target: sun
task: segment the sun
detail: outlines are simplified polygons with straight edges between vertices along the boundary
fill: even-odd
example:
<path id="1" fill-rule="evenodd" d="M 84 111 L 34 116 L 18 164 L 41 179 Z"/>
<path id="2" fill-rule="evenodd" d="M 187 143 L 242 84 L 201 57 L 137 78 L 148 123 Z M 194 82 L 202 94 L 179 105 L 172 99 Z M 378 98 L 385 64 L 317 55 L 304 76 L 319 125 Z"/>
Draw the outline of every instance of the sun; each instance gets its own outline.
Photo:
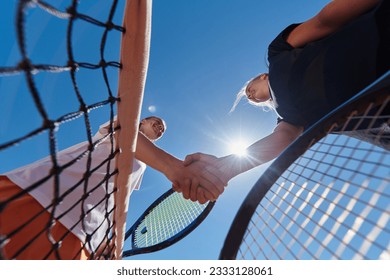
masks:
<path id="1" fill-rule="evenodd" d="M 229 145 L 229 152 L 236 155 L 241 156 L 246 156 L 247 154 L 247 149 L 246 151 L 247 145 L 244 141 L 240 140 L 235 140 L 237 141 L 232 141 Z"/>

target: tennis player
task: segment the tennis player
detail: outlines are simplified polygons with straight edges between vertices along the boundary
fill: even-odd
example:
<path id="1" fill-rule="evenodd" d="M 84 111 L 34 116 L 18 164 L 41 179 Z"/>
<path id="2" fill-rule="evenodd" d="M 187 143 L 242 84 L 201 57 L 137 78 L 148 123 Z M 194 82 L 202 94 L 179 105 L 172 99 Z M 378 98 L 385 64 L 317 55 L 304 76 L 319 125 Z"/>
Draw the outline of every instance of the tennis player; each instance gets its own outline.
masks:
<path id="1" fill-rule="evenodd" d="M 334 0 L 327 4 L 320 12 L 310 19 L 302 23 L 293 24 L 284 29 L 271 43 L 268 48 L 269 73 L 263 73 L 250 80 L 238 94 L 233 109 L 244 95 L 254 105 L 272 107 L 279 116 L 277 125 L 270 135 L 252 144 L 247 150 L 248 157 L 240 157 L 231 155 L 218 159 L 214 156 L 198 153 L 187 156 L 185 163 L 189 164 L 198 161 L 204 161 L 216 167 L 224 168 L 224 175 L 220 178 L 226 182 L 235 176 L 275 158 L 307 128 L 329 112 L 356 94 L 390 69 L 390 1 L 370 0 Z M 178 188 L 187 199 L 204 201 L 204 197 L 197 198 L 197 185 L 189 184 Z"/>
<path id="2" fill-rule="evenodd" d="M 76 158 L 80 158 L 62 170 L 58 176 L 58 194 L 55 193 L 55 175 L 37 185 L 35 183 L 50 175 L 53 164 L 50 156 L 48 157 L 0 176 L 0 201 L 4 202 L 10 198 L 15 197 L 0 210 L 0 236 L 9 238 L 0 240 L 1 249 L 4 258 L 29 259 L 84 259 L 99 257 L 100 251 L 107 239 L 107 234 L 113 226 L 114 196 L 113 182 L 114 176 L 107 179 L 107 174 L 113 174 L 115 169 L 115 163 L 111 154 L 111 143 L 109 135 L 110 122 L 100 126 L 99 130 L 91 141 L 97 143 L 89 157 L 88 152 L 89 142 L 84 142 L 59 152 L 57 156 L 58 166 L 64 166 Z M 138 190 L 147 164 L 160 171 L 173 181 L 178 182 L 192 178 L 200 173 L 198 169 L 184 167 L 183 162 L 172 156 L 156 146 L 153 142 L 157 140 L 165 133 L 166 123 L 160 118 L 153 116 L 143 119 L 140 123 L 132 175 L 129 187 L 130 191 Z M 57 256 L 54 249 L 55 246 L 59 247 Z M 85 171 L 90 163 L 89 173 Z M 55 197 L 59 197 L 58 201 L 53 201 Z"/>

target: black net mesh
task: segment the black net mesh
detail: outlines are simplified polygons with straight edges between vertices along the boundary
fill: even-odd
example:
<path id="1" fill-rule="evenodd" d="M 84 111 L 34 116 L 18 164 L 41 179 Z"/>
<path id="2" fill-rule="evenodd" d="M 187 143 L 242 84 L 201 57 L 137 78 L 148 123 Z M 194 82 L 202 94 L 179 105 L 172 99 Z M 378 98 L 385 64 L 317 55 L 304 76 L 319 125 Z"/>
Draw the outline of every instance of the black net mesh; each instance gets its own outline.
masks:
<path id="1" fill-rule="evenodd" d="M 114 159 L 117 152 L 114 144 L 115 118 L 118 72 L 121 65 L 118 61 L 121 35 L 125 30 L 117 23 L 122 21 L 124 1 L 98 1 L 99 5 L 93 1 L 51 1 L 51 4 L 38 0 L 21 0 L 14 3 L 15 9 L 1 12 L 11 13 L 14 18 L 15 26 L 6 26 L 15 29 L 15 37 L 7 40 L 16 40 L 18 56 L 8 64 L 0 65 L 0 78 L 3 86 L 7 83 L 17 84 L 12 91 L 2 91 L 0 95 L 3 100 L 3 112 L 7 113 L 7 100 L 15 100 L 13 107 L 20 116 L 11 116 L 0 135 L 0 152 L 1 172 L 7 172 L 7 162 L 15 161 L 14 156 L 18 150 L 33 153 L 28 146 L 38 139 L 46 143 L 46 162 L 50 163 L 49 171 L 35 181 L 30 182 L 19 191 L 4 193 L 11 183 L 1 176 L 0 196 L 0 257 L 9 259 L 18 258 L 30 258 L 26 251 L 35 251 L 35 257 L 46 259 L 79 258 L 82 251 L 86 251 L 89 258 L 112 257 L 114 249 L 112 245 L 114 223 L 112 214 L 115 208 L 111 201 L 116 190 L 112 183 L 117 172 Z M 41 210 L 33 212 L 24 220 L 10 228 L 7 218 L 9 210 L 19 206 L 27 195 L 37 190 L 46 183 L 50 182 L 51 203 L 43 206 Z M 85 238 L 80 240 L 82 245 L 71 255 L 64 255 L 61 250 L 67 246 L 66 240 L 78 226 L 84 232 Z M 82 175 L 77 182 L 70 185 L 61 177 L 69 168 L 83 161 L 84 170 L 80 171 Z M 84 143 L 77 151 L 75 158 L 63 158 L 59 152 L 70 143 L 70 138 Z M 77 220 L 71 221 L 63 233 L 54 232 L 59 220 L 64 219 L 75 209 L 79 209 L 80 215 Z M 98 137 L 94 136 L 92 124 L 102 120 L 109 123 Z M 94 158 L 95 151 L 104 144 L 109 151 L 106 157 L 98 162 Z M 95 231 L 88 230 L 86 224 L 94 219 L 94 210 L 103 211 L 102 218 L 95 221 Z M 38 251 L 36 243 L 43 235 L 51 244 L 49 251 L 42 247 Z M 39 230 L 31 230 L 37 220 L 43 220 L 45 225 Z M 90 185 L 91 178 L 103 170 L 96 185 Z M 81 190 L 82 195 L 77 198 L 72 197 L 72 191 Z M 63 205 L 66 199 L 69 209 L 59 211 L 59 205 Z M 47 34 L 48 27 L 39 23 L 46 23 L 55 31 Z M 25 96 L 28 101 L 22 102 L 15 96 Z M 101 236 L 96 240 L 95 233 L 105 231 Z M 86 199 L 95 196 L 93 205 Z M 62 58 L 52 64 L 53 56 Z M 77 129 L 73 128 L 71 123 L 77 123 Z M 28 118 L 29 126 L 23 124 Z M 37 40 L 36 36 L 40 36 L 42 40 Z M 41 53 L 35 51 L 41 48 Z M 52 106 L 56 101 L 58 106 Z M 6 248 L 12 244 L 12 249 Z M 62 189 L 66 185 L 66 192 Z M 20 160 L 21 165 L 26 163 Z"/>

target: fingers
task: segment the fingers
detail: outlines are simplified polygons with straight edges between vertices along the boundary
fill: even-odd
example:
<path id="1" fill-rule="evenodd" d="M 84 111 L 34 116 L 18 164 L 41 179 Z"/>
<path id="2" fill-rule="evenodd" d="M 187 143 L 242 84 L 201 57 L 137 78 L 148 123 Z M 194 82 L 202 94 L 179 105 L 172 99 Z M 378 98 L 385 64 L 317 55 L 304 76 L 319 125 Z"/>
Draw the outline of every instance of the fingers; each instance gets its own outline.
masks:
<path id="1" fill-rule="evenodd" d="M 189 195 L 190 193 L 190 197 L 189 197 L 191 201 L 197 201 L 197 190 L 199 186 L 199 180 L 196 178 L 194 178 L 191 182 L 190 190 Z"/>
<path id="2" fill-rule="evenodd" d="M 184 198 L 193 201 L 199 201 L 203 203 L 210 200 L 216 200 L 224 191 L 224 189 L 227 184 L 224 179 L 226 177 L 221 170 L 217 169 L 218 158 L 211 155 L 200 153 L 187 155 L 183 165 L 184 168 L 180 170 L 179 175 L 175 178 L 177 181 L 172 183 L 174 190 L 182 193 Z M 200 185 L 202 190 L 198 190 Z"/>
<path id="3" fill-rule="evenodd" d="M 218 185 L 223 187 L 227 186 L 228 182 L 225 178 L 227 178 L 226 177 L 223 171 L 217 167 L 212 165 L 207 165 L 204 170 L 209 174 L 208 178 L 213 184 Z"/>
<path id="4" fill-rule="evenodd" d="M 219 178 L 223 177 L 222 176 L 221 172 L 216 168 L 211 166 L 206 167 L 203 172 L 201 177 L 199 178 L 199 182 L 201 186 L 212 194 L 214 200 L 218 198 L 224 191 L 225 187 L 227 184 Z"/>
<path id="5" fill-rule="evenodd" d="M 198 188 L 199 192 L 198 194 L 200 199 L 201 199 L 205 202 L 210 201 L 215 201 L 219 198 L 217 196 L 216 198 L 212 196 L 210 192 L 205 189 L 201 186 Z"/>
<path id="6" fill-rule="evenodd" d="M 200 186 L 199 186 L 197 190 L 197 194 L 198 202 L 201 204 L 203 204 L 212 199 L 209 199 L 207 198 L 206 193 L 207 191 Z"/>
<path id="7" fill-rule="evenodd" d="M 185 199 L 189 199 L 192 201 L 197 201 L 201 203 L 202 204 L 206 203 L 208 201 L 215 201 L 223 191 L 225 189 L 222 189 L 222 191 L 215 191 L 211 192 L 207 189 L 201 185 L 197 179 L 192 180 L 192 181 L 188 179 L 187 181 L 186 179 L 186 186 L 181 186 L 176 182 L 173 183 L 172 186 L 175 191 L 182 194 Z"/>
<path id="8" fill-rule="evenodd" d="M 200 160 L 201 158 L 201 153 L 195 153 L 193 154 L 187 155 L 185 158 L 184 162 L 184 166 L 188 166 L 189 165 L 195 161 Z"/>
<path id="9" fill-rule="evenodd" d="M 180 186 L 181 190 L 182 193 L 184 198 L 186 199 L 190 199 L 191 193 L 191 188 L 192 180 L 191 180 L 188 178 L 184 180 L 184 185 L 182 185 Z"/>
<path id="10" fill-rule="evenodd" d="M 203 189 L 207 191 L 207 198 L 210 200 L 215 200 L 223 193 L 224 189 L 224 187 L 220 185 L 215 185 L 213 184 L 209 181 L 202 179 L 201 178 L 198 185 L 202 187 Z"/>
<path id="11" fill-rule="evenodd" d="M 189 195 L 189 199 L 194 202 L 198 201 L 203 204 L 204 203 L 210 200 L 212 200 L 213 201 L 217 199 L 222 192 L 211 192 L 206 188 L 205 188 L 201 185 L 197 179 L 194 179 L 191 183 L 191 185 Z M 188 199 L 187 197 L 184 198 Z"/>
<path id="12" fill-rule="evenodd" d="M 203 161 L 208 162 L 210 163 L 214 161 L 219 158 L 212 155 L 202 153 L 198 152 L 193 154 L 187 155 L 184 161 L 184 166 L 187 166 L 196 161 Z"/>
<path id="13" fill-rule="evenodd" d="M 224 185 L 220 183 L 214 175 L 210 173 L 207 178 L 205 177 L 200 177 L 199 180 L 194 180 L 191 185 L 190 199 L 193 201 L 199 200 L 198 193 L 199 195 L 198 190 L 199 188 L 203 189 L 203 191 L 204 197 L 208 200 L 206 201 L 211 200 L 213 201 L 217 199 L 224 191 Z"/>
<path id="14" fill-rule="evenodd" d="M 220 170 L 212 166 L 206 166 L 200 165 L 201 168 L 195 170 L 201 170 L 197 174 L 199 176 L 194 176 L 191 181 L 188 192 L 186 193 L 185 198 L 188 198 L 188 193 L 190 200 L 194 201 L 198 200 L 197 195 L 198 195 L 197 190 L 199 185 L 206 191 L 205 196 L 208 200 L 216 200 L 224 191 L 226 183 L 220 179 L 221 175 Z"/>

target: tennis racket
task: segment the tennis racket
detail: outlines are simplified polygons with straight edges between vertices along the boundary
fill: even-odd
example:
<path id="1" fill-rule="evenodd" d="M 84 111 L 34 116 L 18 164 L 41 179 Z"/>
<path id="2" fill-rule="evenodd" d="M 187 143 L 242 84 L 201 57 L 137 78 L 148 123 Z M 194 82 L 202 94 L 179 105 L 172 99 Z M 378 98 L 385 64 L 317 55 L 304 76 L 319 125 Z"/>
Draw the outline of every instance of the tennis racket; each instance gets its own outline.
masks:
<path id="1" fill-rule="evenodd" d="M 184 199 L 181 193 L 177 193 L 172 189 L 170 189 L 153 202 L 126 233 L 125 240 L 131 237 L 131 249 L 123 252 L 123 257 L 127 257 L 139 254 L 154 252 L 165 248 L 174 244 L 189 234 L 207 217 L 216 202 L 209 202 L 203 205 L 199 203 Z"/>
<path id="2" fill-rule="evenodd" d="M 390 259 L 390 70 L 384 76 L 320 120 L 310 128 L 284 151 L 270 166 L 259 179 L 245 198 L 231 226 L 220 254 L 220 259 L 384 259 Z"/>

